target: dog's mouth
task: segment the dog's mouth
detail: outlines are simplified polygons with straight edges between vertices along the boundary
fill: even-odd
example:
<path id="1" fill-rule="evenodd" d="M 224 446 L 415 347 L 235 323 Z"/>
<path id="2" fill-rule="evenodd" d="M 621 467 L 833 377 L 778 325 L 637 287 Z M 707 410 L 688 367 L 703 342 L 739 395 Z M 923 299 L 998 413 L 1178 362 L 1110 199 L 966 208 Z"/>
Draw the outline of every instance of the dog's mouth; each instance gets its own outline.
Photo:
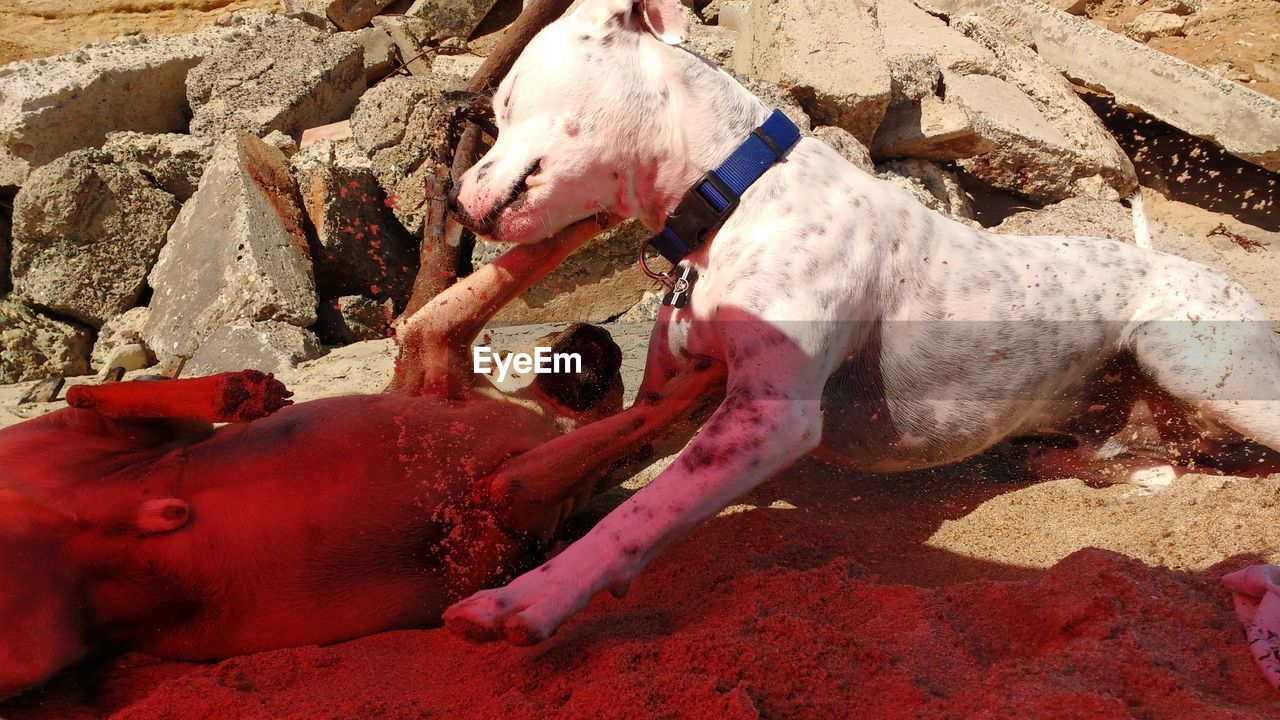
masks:
<path id="1" fill-rule="evenodd" d="M 506 195 L 479 218 L 475 218 L 462 206 L 454 204 L 453 209 L 454 215 L 459 222 L 480 235 L 492 236 L 503 212 L 519 210 L 527 200 L 530 189 L 528 182 L 529 178 L 541 171 L 543 159 L 539 157 L 528 165 L 514 183 L 510 186 Z"/>

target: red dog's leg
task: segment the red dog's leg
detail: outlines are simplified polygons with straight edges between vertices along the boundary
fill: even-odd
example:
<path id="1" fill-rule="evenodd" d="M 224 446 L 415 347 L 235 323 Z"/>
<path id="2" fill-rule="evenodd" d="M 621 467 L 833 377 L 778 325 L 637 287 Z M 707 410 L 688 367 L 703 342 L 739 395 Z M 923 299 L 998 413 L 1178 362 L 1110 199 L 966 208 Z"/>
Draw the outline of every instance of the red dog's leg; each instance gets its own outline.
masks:
<path id="1" fill-rule="evenodd" d="M 288 398 L 292 395 L 273 375 L 252 370 L 217 374 L 208 377 L 159 381 L 136 381 L 90 386 L 74 386 L 67 391 L 67 401 L 70 406 L 90 410 L 111 418 L 183 418 L 216 422 L 246 422 L 269 414 L 292 403 Z"/>
<path id="2" fill-rule="evenodd" d="M 724 364 L 708 362 L 704 365 L 690 364 L 659 391 L 646 390 L 627 410 L 554 439 L 503 464 L 477 487 L 480 501 L 488 505 L 507 529 L 532 532 L 555 526 L 555 516 L 564 516 L 562 505 L 580 495 L 584 482 L 590 483 L 615 462 L 631 454 L 658 435 L 724 379 L 726 371 Z"/>

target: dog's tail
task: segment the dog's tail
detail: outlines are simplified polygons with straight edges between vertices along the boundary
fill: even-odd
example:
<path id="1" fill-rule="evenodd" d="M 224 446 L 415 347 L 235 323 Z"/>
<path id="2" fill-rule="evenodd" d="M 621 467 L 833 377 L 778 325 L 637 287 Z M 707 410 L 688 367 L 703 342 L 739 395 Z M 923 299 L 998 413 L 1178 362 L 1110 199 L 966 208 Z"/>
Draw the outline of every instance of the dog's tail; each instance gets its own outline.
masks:
<path id="1" fill-rule="evenodd" d="M 1152 245 L 1148 220 L 1144 209 L 1142 189 L 1138 187 L 1128 199 L 1130 205 L 1134 235 L 1134 242 L 1138 247 L 1150 249 Z"/>

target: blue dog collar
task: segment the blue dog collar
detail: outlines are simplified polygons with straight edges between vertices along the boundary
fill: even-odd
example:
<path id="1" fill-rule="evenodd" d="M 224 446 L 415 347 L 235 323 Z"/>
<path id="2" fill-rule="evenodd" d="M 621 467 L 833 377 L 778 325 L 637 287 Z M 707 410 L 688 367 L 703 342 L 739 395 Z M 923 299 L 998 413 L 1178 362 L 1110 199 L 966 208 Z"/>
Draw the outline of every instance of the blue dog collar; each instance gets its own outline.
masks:
<path id="1" fill-rule="evenodd" d="M 741 195 L 771 167 L 782 159 L 800 138 L 800 130 L 779 110 L 775 109 L 770 115 L 718 168 L 708 171 L 684 196 L 663 227 L 648 242 L 674 265 L 704 242 L 707 236 L 722 225 L 738 204 Z M 643 264 L 643 247 L 640 258 Z"/>

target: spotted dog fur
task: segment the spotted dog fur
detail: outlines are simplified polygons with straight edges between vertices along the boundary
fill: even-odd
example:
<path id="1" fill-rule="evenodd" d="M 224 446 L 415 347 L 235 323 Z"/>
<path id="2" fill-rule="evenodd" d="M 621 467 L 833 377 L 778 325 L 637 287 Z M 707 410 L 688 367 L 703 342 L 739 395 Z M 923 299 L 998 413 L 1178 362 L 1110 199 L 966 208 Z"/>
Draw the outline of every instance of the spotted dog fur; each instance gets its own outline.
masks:
<path id="1" fill-rule="evenodd" d="M 469 634 L 532 642 L 544 639 L 601 590 L 623 591 L 645 564 L 668 544 L 789 464 L 811 452 L 865 471 L 899 471 L 955 462 L 1015 437 L 1052 430 L 1080 437 L 1076 456 L 1117 456 L 1107 436 L 1118 430 L 1137 396 L 1163 397 L 1166 406 L 1280 450 L 1280 352 L 1262 310 L 1242 287 L 1218 271 L 1169 254 L 1097 238 L 996 236 L 955 222 L 926 209 L 909 194 L 858 170 L 817 139 L 806 137 L 747 191 L 721 230 L 689 258 L 701 275 L 684 309 L 663 308 L 656 323 L 646 370 L 646 389 L 689 369 L 691 358 L 711 358 L 729 365 L 725 400 L 676 462 L 553 560 L 501 588 L 483 591 L 451 607 L 445 620 Z M 674 44 L 686 31 L 675 0 L 586 0 L 577 11 L 546 28 L 530 43 L 494 97 L 500 137 L 481 163 L 462 179 L 455 201 L 462 217 L 487 219 L 481 228 L 498 240 L 530 243 L 600 209 L 639 218 L 655 230 L 704 171 L 718 165 L 769 112 L 728 74 Z"/>

